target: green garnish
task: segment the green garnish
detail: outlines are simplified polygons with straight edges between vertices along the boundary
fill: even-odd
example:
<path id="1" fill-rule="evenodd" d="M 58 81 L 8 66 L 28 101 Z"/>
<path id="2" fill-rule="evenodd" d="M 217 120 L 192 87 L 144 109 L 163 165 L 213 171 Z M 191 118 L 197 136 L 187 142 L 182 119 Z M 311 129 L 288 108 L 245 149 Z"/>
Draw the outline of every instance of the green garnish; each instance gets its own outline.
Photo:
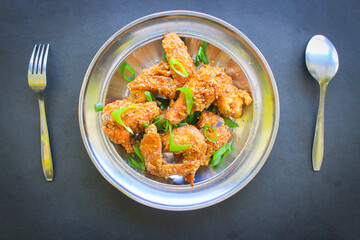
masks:
<path id="1" fill-rule="evenodd" d="M 203 46 L 205 49 L 208 44 L 208 42 L 202 41 L 200 42 L 200 46 Z"/>
<path id="2" fill-rule="evenodd" d="M 156 100 L 154 95 L 150 92 L 149 91 L 145 91 L 145 95 L 147 99 L 149 102 L 154 101 Z"/>
<path id="3" fill-rule="evenodd" d="M 170 100 L 168 99 L 158 97 L 158 98 L 155 99 L 160 102 L 160 109 L 164 109 L 165 108 L 170 104 Z"/>
<path id="4" fill-rule="evenodd" d="M 178 74 L 183 77 L 188 77 L 188 73 L 187 72 L 183 66 L 177 59 L 172 58 L 169 60 L 170 66 L 177 74 Z M 176 70 L 176 68 L 177 65 L 181 70 L 180 72 L 177 68 Z"/>
<path id="5" fill-rule="evenodd" d="M 213 153 L 212 160 L 210 164 L 213 168 L 214 167 L 220 164 L 221 165 L 226 156 L 232 151 L 235 149 L 232 146 L 232 141 L 227 144 L 221 147 Z"/>
<path id="6" fill-rule="evenodd" d="M 196 57 L 195 62 L 195 66 L 199 66 L 200 62 L 204 62 L 202 63 L 207 64 L 209 63 L 209 61 L 206 55 L 205 51 L 207 44 L 207 42 L 201 41 L 199 47 Z"/>
<path id="7" fill-rule="evenodd" d="M 216 106 L 215 105 L 211 105 L 208 109 L 210 111 L 214 113 L 217 113 L 218 111 Z"/>
<path id="8" fill-rule="evenodd" d="M 204 62 L 202 63 L 207 64 L 209 63 L 209 61 L 206 55 L 204 48 L 201 46 L 200 46 L 197 53 L 196 57 L 195 66 L 199 66 L 200 62 Z"/>
<path id="9" fill-rule="evenodd" d="M 173 152 L 180 151 L 184 150 L 193 145 L 194 144 L 182 145 L 178 145 L 174 143 L 171 131 L 172 129 L 171 123 L 169 126 L 170 135 L 169 136 L 170 139 L 169 150 Z"/>
<path id="10" fill-rule="evenodd" d="M 199 57 L 201 61 L 205 64 L 209 64 L 209 61 L 206 55 L 204 48 L 200 46 L 200 47 L 202 50 L 201 49 Z"/>
<path id="11" fill-rule="evenodd" d="M 128 110 L 129 109 L 137 106 L 139 104 L 135 104 L 133 105 L 128 107 L 124 107 L 120 109 L 116 110 L 112 112 L 112 116 L 116 122 L 123 126 L 124 128 L 132 134 L 134 134 L 134 133 L 130 127 L 126 126 L 123 122 L 121 118 L 121 114 Z"/>
<path id="12" fill-rule="evenodd" d="M 161 120 L 160 116 L 157 116 L 154 120 L 154 124 L 160 122 Z"/>
<path id="13" fill-rule="evenodd" d="M 233 128 L 239 127 L 239 126 L 235 121 L 234 123 L 231 119 L 223 117 L 225 123 L 228 127 Z"/>
<path id="14" fill-rule="evenodd" d="M 163 61 L 167 63 L 168 63 L 167 58 L 167 56 L 166 51 L 163 56 Z"/>
<path id="15" fill-rule="evenodd" d="M 134 158 L 131 156 L 129 157 L 130 163 L 133 167 L 138 168 L 144 170 L 145 170 L 145 165 L 143 161 L 139 161 Z"/>
<path id="16" fill-rule="evenodd" d="M 188 123 L 187 122 L 183 120 L 182 122 L 178 124 L 174 124 L 173 127 L 175 128 L 187 125 Z"/>
<path id="17" fill-rule="evenodd" d="M 139 145 L 139 141 L 137 141 L 136 144 L 134 151 L 136 154 L 141 160 L 142 161 L 144 161 L 144 159 L 140 150 Z"/>
<path id="18" fill-rule="evenodd" d="M 192 113 L 191 112 L 191 111 L 193 104 L 193 98 L 191 89 L 189 87 L 183 86 L 185 87 L 175 89 L 182 92 L 186 95 L 185 96 L 187 106 L 188 114 Z"/>
<path id="19" fill-rule="evenodd" d="M 146 124 L 142 125 L 146 128 L 150 126 L 151 124 L 155 124 L 156 125 L 159 121 L 160 123 L 161 118 L 160 120 L 160 116 L 159 116 L 155 118 L 153 123 Z"/>
<path id="20" fill-rule="evenodd" d="M 129 64 L 125 61 L 123 61 L 120 66 L 119 69 L 120 72 L 126 81 L 130 82 L 134 80 L 135 78 L 135 72 Z M 127 77 L 125 71 L 128 70 L 131 74 L 131 76 L 129 77 Z"/>
<path id="21" fill-rule="evenodd" d="M 196 125 L 199 119 L 199 117 L 201 114 L 201 112 L 200 111 L 196 111 L 194 112 L 189 114 L 186 120 L 187 123 L 191 125 Z"/>
<path id="22" fill-rule="evenodd" d="M 165 126 L 164 130 L 165 132 L 169 130 L 170 124 L 168 120 L 166 119 L 162 120 L 165 122 Z"/>
<path id="23" fill-rule="evenodd" d="M 155 127 L 156 125 L 158 131 L 160 132 L 161 131 L 166 131 L 164 132 L 168 131 L 170 124 L 168 120 L 166 119 L 164 119 L 160 121 L 155 124 Z"/>
<path id="24" fill-rule="evenodd" d="M 204 134 L 208 141 L 209 140 L 210 142 L 214 142 L 212 143 L 216 142 L 217 137 L 217 133 L 215 129 L 211 126 L 209 124 L 205 124 L 204 129 Z M 212 139 L 210 139 L 207 135 L 207 131 L 209 128 L 213 130 L 215 134 L 215 137 Z"/>
<path id="25" fill-rule="evenodd" d="M 101 103 L 98 103 L 94 104 L 94 105 L 96 113 L 97 112 L 104 110 L 103 109 L 103 104 Z"/>

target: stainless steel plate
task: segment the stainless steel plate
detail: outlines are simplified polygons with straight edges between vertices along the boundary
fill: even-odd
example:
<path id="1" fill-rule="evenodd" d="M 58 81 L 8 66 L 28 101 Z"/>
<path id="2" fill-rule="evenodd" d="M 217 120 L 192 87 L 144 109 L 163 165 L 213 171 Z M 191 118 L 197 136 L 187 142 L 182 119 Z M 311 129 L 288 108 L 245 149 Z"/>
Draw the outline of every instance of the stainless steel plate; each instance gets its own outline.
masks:
<path id="1" fill-rule="evenodd" d="M 197 209 L 215 204 L 231 196 L 244 187 L 257 173 L 265 162 L 270 152 L 276 137 L 279 121 L 279 99 L 276 85 L 272 72 L 265 59 L 252 42 L 241 32 L 229 24 L 217 18 L 201 13 L 186 11 L 169 11 L 150 15 L 134 21 L 117 32 L 102 46 L 93 59 L 85 75 L 79 98 L 79 121 L 81 133 L 86 149 L 96 167 L 107 180 L 126 195 L 143 204 L 157 208 L 171 210 L 186 210 Z M 127 154 L 122 147 L 112 144 L 102 132 L 100 114 L 94 111 L 94 104 L 98 102 L 106 103 L 127 97 L 126 82 L 117 69 L 124 60 L 139 74 L 143 68 L 151 66 L 161 60 L 164 52 L 161 45 L 161 38 L 169 31 L 173 31 L 182 37 L 188 47 L 189 53 L 194 57 L 200 40 L 208 42 L 207 51 L 208 58 L 218 65 L 222 66 L 233 79 L 236 85 L 251 92 L 254 102 L 245 108 L 243 116 L 236 122 L 241 126 L 233 130 L 232 136 L 238 154 L 229 155 L 225 160 L 223 166 L 213 169 L 209 167 L 203 167 L 198 170 L 194 187 L 182 182 L 182 178 L 172 177 L 166 180 L 151 175 L 144 171 L 138 171 L 127 164 Z"/>

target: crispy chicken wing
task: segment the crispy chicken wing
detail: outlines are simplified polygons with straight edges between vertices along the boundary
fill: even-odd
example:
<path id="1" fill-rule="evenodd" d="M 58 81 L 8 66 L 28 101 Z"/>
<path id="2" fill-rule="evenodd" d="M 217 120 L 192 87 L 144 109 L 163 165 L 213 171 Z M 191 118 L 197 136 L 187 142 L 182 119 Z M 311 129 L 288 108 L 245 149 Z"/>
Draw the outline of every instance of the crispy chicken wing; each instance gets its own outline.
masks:
<path id="1" fill-rule="evenodd" d="M 195 126 L 191 125 L 187 125 L 172 129 L 172 135 L 174 144 L 179 145 L 186 145 L 190 144 L 191 146 L 184 150 L 175 152 L 174 153 L 183 155 L 184 159 L 189 160 L 198 160 L 202 159 L 205 155 L 206 150 L 207 146 L 205 142 L 205 137 L 201 133 Z M 163 147 L 163 152 L 170 152 L 170 136 L 169 131 L 161 135 Z"/>
<path id="2" fill-rule="evenodd" d="M 192 90 L 194 105 L 193 103 L 192 112 L 197 111 L 201 111 L 210 106 L 212 102 L 217 106 L 220 113 L 225 117 L 232 117 L 237 118 L 241 117 L 243 104 L 247 105 L 251 103 L 252 99 L 248 93 L 236 87 L 232 82 L 231 78 L 220 68 L 215 66 L 203 65 L 194 75 L 193 79 L 185 85 Z M 171 108 L 166 113 L 166 118 L 173 124 L 177 124 L 187 117 L 188 114 L 187 109 L 185 96 L 182 92 L 179 97 Z"/>
<path id="3" fill-rule="evenodd" d="M 179 82 L 169 76 L 171 76 L 169 64 L 162 61 L 161 62 L 151 67 L 144 69 L 142 73 L 134 80 L 127 85 L 127 87 L 131 92 L 133 96 L 133 91 L 138 90 L 143 90 L 143 96 L 145 91 L 152 91 L 155 95 L 159 93 L 162 95 L 171 99 L 175 98 L 176 94 L 176 88 L 180 86 Z M 138 98 L 134 97 L 134 99 L 143 99 L 140 94 Z"/>
<path id="4" fill-rule="evenodd" d="M 165 35 L 163 40 L 162 43 L 164 49 L 166 53 L 167 60 L 170 61 L 171 58 L 178 60 L 182 65 L 188 73 L 188 77 L 183 77 L 178 74 L 172 69 L 171 68 L 171 73 L 174 79 L 181 83 L 181 85 L 183 85 L 190 80 L 195 72 L 195 67 L 194 63 L 192 59 L 187 51 L 187 47 L 177 34 L 173 33 L 174 32 L 170 32 Z"/>
<path id="5" fill-rule="evenodd" d="M 193 98 L 193 106 L 191 112 L 197 111 L 201 111 L 210 106 L 210 105 L 215 99 L 215 90 L 212 86 L 214 85 L 213 82 L 215 80 L 217 72 L 209 65 L 204 65 L 195 73 L 193 79 L 185 85 L 190 88 L 192 92 Z M 176 101 L 166 113 L 166 117 L 170 123 L 175 124 L 179 123 L 188 116 L 186 101 L 184 93 L 180 93 L 179 97 Z"/>
<path id="6" fill-rule="evenodd" d="M 253 101 L 249 93 L 238 88 L 233 84 L 232 80 L 222 69 L 218 67 L 214 67 L 218 73 L 216 80 L 213 87 L 216 91 L 216 99 L 214 103 L 217 107 L 220 113 L 225 117 L 240 118 L 242 114 L 243 104 L 248 105 Z"/>
<path id="7" fill-rule="evenodd" d="M 128 107 L 134 105 L 134 103 L 130 101 L 126 100 L 118 100 L 108 104 L 104 106 L 103 112 L 101 117 L 103 122 L 103 128 L 104 132 L 110 139 L 114 143 L 123 145 L 128 152 L 133 152 L 135 140 L 133 135 L 124 128 L 123 126 L 116 122 L 112 116 L 112 112 L 116 110 L 124 107 Z M 160 111 L 155 102 L 148 102 L 146 103 L 140 103 L 135 107 L 129 109 L 121 114 L 121 118 L 124 124 L 132 129 L 134 132 L 139 133 L 144 132 L 144 124 L 149 124 L 155 117 L 159 115 Z"/>
<path id="8" fill-rule="evenodd" d="M 203 111 L 200 116 L 197 126 L 200 130 L 200 132 L 204 134 L 204 130 L 205 124 L 207 124 L 211 126 L 216 132 L 217 136 L 216 137 L 216 141 L 212 142 L 207 139 L 206 138 L 207 150 L 205 156 L 206 156 L 207 162 L 203 165 L 208 165 L 210 158 L 214 153 L 218 149 L 226 144 L 231 136 L 231 133 L 228 128 L 225 124 L 223 118 L 215 113 L 208 111 Z M 207 136 L 211 139 L 215 139 L 215 132 L 211 130 L 208 128 L 207 132 Z"/>
<path id="9" fill-rule="evenodd" d="M 182 163 L 194 163 L 194 171 L 190 173 L 183 175 L 185 180 L 190 182 L 193 187 L 193 183 L 196 170 L 202 165 L 206 165 L 204 163 L 205 159 L 205 155 L 207 147 L 204 136 L 200 132 L 195 126 L 189 125 L 185 125 L 172 130 L 172 135 L 174 144 L 179 145 L 192 145 L 185 150 L 173 152 L 175 156 L 178 160 L 180 154 L 182 158 Z M 169 131 L 161 135 L 163 150 L 165 152 L 170 152 L 170 136 Z"/>
<path id="10" fill-rule="evenodd" d="M 189 181 L 193 186 L 194 177 L 193 177 L 196 171 L 200 165 L 200 161 L 184 161 L 181 163 L 174 164 L 170 164 L 163 160 L 162 151 L 162 141 L 160 135 L 157 131 L 154 123 L 147 128 L 144 136 L 140 143 L 140 150 L 143 156 L 146 168 L 150 173 L 157 176 L 166 178 L 172 175 L 189 176 L 193 176 L 185 180 Z"/>

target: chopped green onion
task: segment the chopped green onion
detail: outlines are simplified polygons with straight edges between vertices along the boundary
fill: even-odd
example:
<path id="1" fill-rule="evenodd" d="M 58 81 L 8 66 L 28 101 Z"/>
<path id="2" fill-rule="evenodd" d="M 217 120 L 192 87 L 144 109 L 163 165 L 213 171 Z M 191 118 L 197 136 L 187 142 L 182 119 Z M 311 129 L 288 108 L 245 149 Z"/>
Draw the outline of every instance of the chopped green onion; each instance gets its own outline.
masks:
<path id="1" fill-rule="evenodd" d="M 217 137 L 217 133 L 215 129 L 211 126 L 209 124 L 205 124 L 204 130 L 204 134 L 208 141 L 209 140 L 210 142 L 214 142 L 212 143 L 216 142 Z M 210 128 L 214 131 L 215 135 L 216 136 L 212 139 L 211 139 L 207 136 L 207 132 L 208 128 Z"/>
<path id="2" fill-rule="evenodd" d="M 199 58 L 198 53 L 195 58 L 195 63 L 194 63 L 196 67 L 198 67 L 200 63 L 201 60 Z"/>
<path id="3" fill-rule="evenodd" d="M 155 118 L 153 123 L 146 124 L 142 125 L 146 128 L 150 126 L 152 124 L 158 124 L 156 123 L 160 122 L 161 119 L 159 115 L 158 117 Z"/>
<path id="4" fill-rule="evenodd" d="M 225 123 L 228 127 L 233 128 L 239 127 L 239 125 L 235 122 L 234 122 L 228 118 L 223 117 Z"/>
<path id="5" fill-rule="evenodd" d="M 145 170 L 145 165 L 143 161 L 139 162 L 141 161 L 138 161 L 131 156 L 129 157 L 130 163 L 133 167 L 138 168 L 144 170 Z"/>
<path id="6" fill-rule="evenodd" d="M 188 73 L 187 72 L 183 66 L 177 59 L 172 58 L 169 60 L 170 66 L 177 74 L 178 74 L 183 77 L 188 77 Z M 181 70 L 182 71 L 177 70 L 176 67 L 177 66 L 179 66 Z"/>
<path id="7" fill-rule="evenodd" d="M 202 41 L 200 42 L 200 46 L 203 46 L 203 48 L 207 48 L 206 47 L 208 44 L 208 42 Z"/>
<path id="8" fill-rule="evenodd" d="M 156 100 L 154 95 L 150 92 L 149 91 L 145 91 L 145 95 L 147 99 L 149 102 L 154 101 Z"/>
<path id="9" fill-rule="evenodd" d="M 94 104 L 94 105 L 96 113 L 97 112 L 104 110 L 103 109 L 103 104 L 101 103 L 98 103 Z"/>
<path id="10" fill-rule="evenodd" d="M 170 126 L 170 124 L 168 120 L 167 119 L 163 120 L 166 122 L 164 132 L 165 130 L 165 132 L 169 130 Z"/>
<path id="11" fill-rule="evenodd" d="M 205 51 L 207 44 L 207 42 L 201 41 L 199 47 L 195 60 L 195 66 L 199 66 L 200 62 L 203 62 L 205 64 L 209 64 L 209 61 L 206 55 Z"/>
<path id="12" fill-rule="evenodd" d="M 136 144 L 134 151 L 139 158 L 143 161 L 144 161 L 144 159 L 140 150 L 139 145 L 139 141 L 137 141 Z"/>
<path id="13" fill-rule="evenodd" d="M 163 56 L 163 61 L 167 63 L 168 63 L 167 58 L 167 56 L 166 51 Z"/>
<path id="14" fill-rule="evenodd" d="M 135 72 L 129 64 L 125 61 L 123 61 L 120 66 L 119 69 L 120 72 L 125 80 L 129 82 L 133 81 L 135 78 Z M 125 71 L 128 70 L 131 74 L 131 76 L 129 77 L 126 76 Z"/>
<path id="15" fill-rule="evenodd" d="M 161 121 L 161 117 L 159 116 L 157 116 L 154 120 L 154 124 L 160 122 Z"/>
<path id="16" fill-rule="evenodd" d="M 160 102 L 160 109 L 164 109 L 165 108 L 170 104 L 170 100 L 168 99 L 166 99 L 158 97 L 158 98 L 155 99 Z"/>
<path id="17" fill-rule="evenodd" d="M 200 61 L 204 63 L 204 64 L 208 64 L 209 62 L 206 56 L 206 54 L 204 48 L 201 46 L 200 46 L 197 53 L 197 59 L 199 63 Z"/>
<path id="18" fill-rule="evenodd" d="M 187 106 L 188 114 L 192 113 L 191 112 L 191 111 L 193 104 L 193 98 L 191 89 L 189 87 L 183 86 L 185 87 L 175 89 L 182 92 L 186 95 L 185 96 Z"/>
<path id="19" fill-rule="evenodd" d="M 214 105 L 212 105 L 207 109 L 212 112 L 217 113 L 217 111 L 218 111 L 216 106 Z"/>
<path id="20" fill-rule="evenodd" d="M 174 129 L 175 128 L 187 125 L 189 123 L 182 121 L 184 122 L 182 122 L 178 124 L 173 125 Z"/>
<path id="21" fill-rule="evenodd" d="M 157 129 L 159 132 L 162 131 L 166 131 L 164 132 L 168 131 L 170 123 L 169 122 L 167 119 L 162 119 L 164 120 L 159 121 L 155 123 L 154 121 L 154 123 L 157 128 Z"/>
<path id="22" fill-rule="evenodd" d="M 217 150 L 214 152 L 211 163 L 209 164 L 213 167 L 217 166 L 218 165 L 223 162 L 223 161 L 227 155 L 231 152 L 231 149 L 232 141 L 227 144 L 221 147 Z"/>
<path id="23" fill-rule="evenodd" d="M 160 122 L 155 123 L 156 129 L 157 127 L 158 132 L 163 131 L 163 126 L 162 121 L 158 121 Z"/>
<path id="24" fill-rule="evenodd" d="M 196 111 L 194 112 L 189 114 L 186 120 L 187 123 L 192 125 L 196 125 L 199 119 L 199 117 L 201 114 L 201 112 L 200 111 Z"/>
<path id="25" fill-rule="evenodd" d="M 135 104 L 133 105 L 132 105 L 128 107 L 124 107 L 120 109 L 116 110 L 112 112 L 112 116 L 116 122 L 123 126 L 124 128 L 132 134 L 134 134 L 134 133 L 130 127 L 126 126 L 123 122 L 121 118 L 121 114 L 128 110 L 129 109 L 137 106 L 139 104 Z"/>
<path id="26" fill-rule="evenodd" d="M 174 143 L 171 131 L 173 126 L 169 125 L 169 129 L 170 133 L 169 137 L 170 139 L 169 150 L 172 152 L 180 151 L 184 150 L 193 145 L 194 144 L 182 145 L 178 145 Z"/>

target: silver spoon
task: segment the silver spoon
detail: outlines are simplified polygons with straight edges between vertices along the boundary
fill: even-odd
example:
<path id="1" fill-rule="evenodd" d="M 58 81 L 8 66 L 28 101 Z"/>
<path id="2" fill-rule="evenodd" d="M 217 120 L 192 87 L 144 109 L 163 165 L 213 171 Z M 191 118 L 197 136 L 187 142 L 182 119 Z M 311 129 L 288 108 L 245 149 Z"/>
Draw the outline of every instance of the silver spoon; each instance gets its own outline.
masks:
<path id="1" fill-rule="evenodd" d="M 310 40 L 306 48 L 305 55 L 305 59 L 307 67 L 312 76 L 319 82 L 320 88 L 320 96 L 318 113 L 313 144 L 312 155 L 312 162 L 314 171 L 319 171 L 323 160 L 324 146 L 324 109 L 325 97 L 327 86 L 330 81 L 336 74 L 339 66 L 339 61 L 338 54 L 334 46 L 325 36 L 319 35 L 314 35 Z"/>

